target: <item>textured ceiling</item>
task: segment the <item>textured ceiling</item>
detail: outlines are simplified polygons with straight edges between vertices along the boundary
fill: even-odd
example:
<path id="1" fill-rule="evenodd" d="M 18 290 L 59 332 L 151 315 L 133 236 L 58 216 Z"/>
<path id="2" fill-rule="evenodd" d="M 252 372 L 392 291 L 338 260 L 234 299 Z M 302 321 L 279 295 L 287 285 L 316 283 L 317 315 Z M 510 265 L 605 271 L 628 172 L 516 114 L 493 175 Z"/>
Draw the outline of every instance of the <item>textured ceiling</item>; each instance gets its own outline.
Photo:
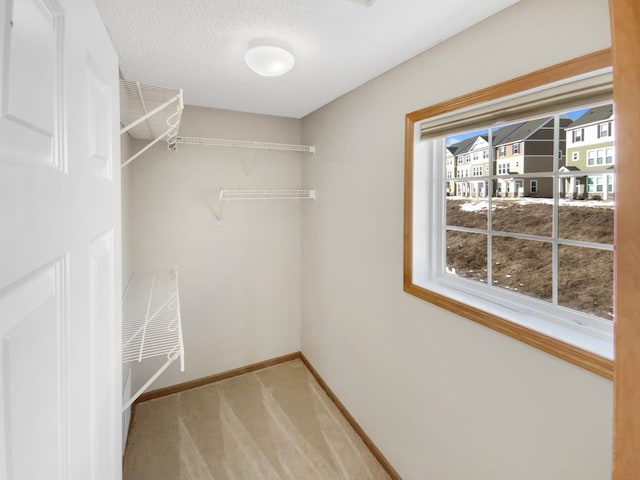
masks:
<path id="1" fill-rule="evenodd" d="M 373 3 L 363 0 L 95 0 L 120 58 L 122 73 L 126 79 L 162 86 L 184 89 L 186 104 L 300 118 L 391 68 L 519 0 L 377 0 Z M 297 60 L 294 68 L 285 76 L 269 78 L 256 75 L 244 64 L 244 53 L 248 46 L 261 41 L 268 41 L 291 50 Z"/>

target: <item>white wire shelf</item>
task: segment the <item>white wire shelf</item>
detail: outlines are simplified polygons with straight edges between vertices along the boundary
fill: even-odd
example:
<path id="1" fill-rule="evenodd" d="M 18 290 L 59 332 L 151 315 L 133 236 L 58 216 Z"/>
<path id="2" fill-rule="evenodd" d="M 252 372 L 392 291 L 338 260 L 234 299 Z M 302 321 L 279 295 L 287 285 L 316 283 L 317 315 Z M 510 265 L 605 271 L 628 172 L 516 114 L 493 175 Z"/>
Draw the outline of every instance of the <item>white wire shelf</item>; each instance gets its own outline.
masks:
<path id="1" fill-rule="evenodd" d="M 156 143 L 166 138 L 168 147 L 174 151 L 182 114 L 184 107 L 182 90 L 148 85 L 120 79 L 120 113 L 122 128 L 120 134 L 128 133 L 135 139 L 149 140 L 148 144 L 122 163 L 122 167 L 126 166 Z"/>
<path id="2" fill-rule="evenodd" d="M 123 406 L 123 412 L 134 402 L 169 365 L 179 358 L 181 365 L 181 371 L 184 371 L 184 348 L 181 321 L 178 282 L 178 273 L 177 268 L 170 271 L 145 274 L 133 274 L 126 289 L 123 300 L 122 355 L 122 363 L 137 362 L 154 357 L 163 357 L 167 359 L 163 365 Z"/>
<path id="3" fill-rule="evenodd" d="M 283 189 L 274 190 L 264 189 L 220 189 L 220 200 L 225 201 L 236 201 L 259 200 L 263 201 L 272 200 L 315 200 L 315 190 Z"/>
<path id="4" fill-rule="evenodd" d="M 177 144 L 185 144 L 211 146 L 216 146 L 242 148 L 262 150 L 292 151 L 297 152 L 315 153 L 315 146 L 275 143 L 238 140 L 221 139 L 188 137 L 178 136 L 176 140 Z"/>

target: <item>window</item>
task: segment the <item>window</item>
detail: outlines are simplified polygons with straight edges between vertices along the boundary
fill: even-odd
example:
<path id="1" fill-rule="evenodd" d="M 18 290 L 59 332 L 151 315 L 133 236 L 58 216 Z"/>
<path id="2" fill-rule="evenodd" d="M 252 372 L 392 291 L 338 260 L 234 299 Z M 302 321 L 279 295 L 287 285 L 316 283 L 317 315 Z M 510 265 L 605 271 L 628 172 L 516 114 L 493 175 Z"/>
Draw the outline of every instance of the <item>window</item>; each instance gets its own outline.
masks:
<path id="1" fill-rule="evenodd" d="M 567 116 L 575 121 L 587 110 L 603 105 L 611 94 L 611 73 L 602 57 L 602 65 L 592 74 L 593 63 L 576 59 L 581 66 L 563 67 L 556 73 L 524 77 L 482 91 L 488 103 L 476 104 L 478 96 L 473 94 L 423 109 L 407 116 L 407 162 L 413 181 L 406 184 L 407 204 L 412 205 L 405 223 L 405 291 L 533 345 L 543 345 L 546 351 L 590 369 L 611 375 L 612 368 L 613 202 L 605 199 L 612 169 L 598 171 L 598 157 L 613 159 L 613 146 L 597 149 L 591 156 L 596 166 L 588 174 L 573 167 L 567 168 L 554 152 L 563 151 Z M 505 147 L 494 144 L 510 131 L 528 131 L 528 139 L 538 135 L 540 153 L 536 153 L 535 175 L 524 172 L 508 179 L 497 177 L 509 173 L 510 162 L 498 161 L 488 171 L 487 189 L 481 199 L 448 198 L 440 193 L 445 189 L 443 146 L 448 138 L 477 135 L 486 139 L 499 158 L 506 156 Z M 600 209 L 579 200 L 591 187 L 604 198 Z M 567 351 L 568 345 L 579 345 L 587 354 L 578 359 Z M 584 141 L 584 129 L 571 131 L 580 141 Z M 526 196 L 532 193 L 536 196 L 515 201 L 509 195 Z M 528 191 L 520 188 L 523 180 L 530 183 Z M 598 368 L 591 363 L 595 357 Z"/>
<path id="2" fill-rule="evenodd" d="M 479 159 L 479 154 L 478 152 L 474 152 L 473 155 L 473 160 L 476 161 Z"/>
<path id="3" fill-rule="evenodd" d="M 579 159 L 579 152 L 572 152 L 572 160 L 574 161 L 578 161 Z"/>
<path id="4" fill-rule="evenodd" d="M 487 150 L 483 150 L 483 159 L 485 160 L 489 158 L 489 151 Z"/>
<path id="5" fill-rule="evenodd" d="M 579 129 L 573 130 L 572 134 L 573 138 L 572 137 L 574 143 L 581 142 L 584 140 L 584 130 L 585 129 L 581 128 Z"/>
<path id="6" fill-rule="evenodd" d="M 606 122 L 608 123 L 599 124 L 598 127 L 598 138 L 603 138 L 611 136 L 611 122 Z"/>
<path id="7" fill-rule="evenodd" d="M 587 166 L 593 166 L 610 165 L 614 163 L 613 151 L 613 147 L 605 148 L 590 150 L 587 153 Z"/>
<path id="8" fill-rule="evenodd" d="M 604 181 L 603 177 L 600 176 L 596 177 L 588 177 L 587 183 L 588 193 L 601 193 L 604 191 L 603 184 L 604 186 Z"/>
<path id="9" fill-rule="evenodd" d="M 512 149 L 513 154 L 519 154 L 520 149 L 520 145 L 516 143 L 517 144 L 513 144 Z"/>

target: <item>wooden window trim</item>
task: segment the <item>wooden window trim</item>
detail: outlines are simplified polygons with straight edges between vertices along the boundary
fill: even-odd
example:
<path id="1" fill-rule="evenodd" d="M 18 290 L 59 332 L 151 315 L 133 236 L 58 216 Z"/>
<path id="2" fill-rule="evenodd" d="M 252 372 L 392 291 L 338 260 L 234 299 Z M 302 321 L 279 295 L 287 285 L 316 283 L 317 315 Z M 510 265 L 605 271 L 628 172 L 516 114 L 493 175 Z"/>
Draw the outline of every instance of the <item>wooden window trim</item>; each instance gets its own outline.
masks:
<path id="1" fill-rule="evenodd" d="M 616 193 L 615 234 L 616 251 L 614 256 L 615 268 L 614 288 L 615 330 L 614 343 L 616 355 L 614 379 L 614 423 L 613 480 L 624 480 L 637 478 L 640 467 L 640 416 L 637 409 L 640 403 L 640 321 L 638 316 L 640 283 L 640 218 L 637 213 L 637 190 L 640 177 L 640 164 L 637 160 L 637 153 L 640 148 L 640 139 L 637 134 L 640 124 L 640 93 L 638 89 L 640 82 L 640 29 L 640 5 L 637 0 L 609 0 L 612 37 L 614 74 L 614 94 L 616 155 L 615 166 L 617 174 L 615 188 Z"/>
<path id="2" fill-rule="evenodd" d="M 414 130 L 416 123 L 432 117 L 493 100 L 575 76 L 611 66 L 612 62 L 611 49 L 606 49 L 546 68 L 534 72 L 490 87 L 407 114 L 405 120 L 405 164 L 404 231 L 404 248 L 403 277 L 404 291 L 415 296 L 553 355 L 608 379 L 613 379 L 613 362 L 605 358 L 484 311 L 414 284 L 412 280 L 413 250 L 412 240 L 413 236 L 413 164 Z"/>

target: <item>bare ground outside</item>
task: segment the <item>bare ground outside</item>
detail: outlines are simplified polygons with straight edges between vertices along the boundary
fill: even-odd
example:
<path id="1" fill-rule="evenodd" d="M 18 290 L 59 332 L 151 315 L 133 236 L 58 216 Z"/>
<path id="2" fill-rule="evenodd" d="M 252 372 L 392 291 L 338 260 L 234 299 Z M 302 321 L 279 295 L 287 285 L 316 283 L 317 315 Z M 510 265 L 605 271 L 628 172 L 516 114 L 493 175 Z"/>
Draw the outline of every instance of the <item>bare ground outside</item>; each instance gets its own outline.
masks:
<path id="1" fill-rule="evenodd" d="M 558 304 L 610 320 L 613 316 L 613 254 L 609 251 L 590 248 L 560 245 L 558 251 Z M 550 242 L 525 240 L 498 236 L 494 236 L 492 242 L 492 285 L 547 301 L 552 300 L 552 246 Z M 492 218 L 493 231 L 510 232 L 546 236 L 551 236 L 553 205 L 543 202 L 493 199 Z M 594 206 L 560 205 L 559 210 L 559 238 L 613 244 L 613 209 L 610 205 Z M 487 236 L 482 234 L 447 231 L 447 267 L 457 275 L 487 283 Z M 447 199 L 447 225 L 487 229 L 487 211 L 480 201 Z"/>

